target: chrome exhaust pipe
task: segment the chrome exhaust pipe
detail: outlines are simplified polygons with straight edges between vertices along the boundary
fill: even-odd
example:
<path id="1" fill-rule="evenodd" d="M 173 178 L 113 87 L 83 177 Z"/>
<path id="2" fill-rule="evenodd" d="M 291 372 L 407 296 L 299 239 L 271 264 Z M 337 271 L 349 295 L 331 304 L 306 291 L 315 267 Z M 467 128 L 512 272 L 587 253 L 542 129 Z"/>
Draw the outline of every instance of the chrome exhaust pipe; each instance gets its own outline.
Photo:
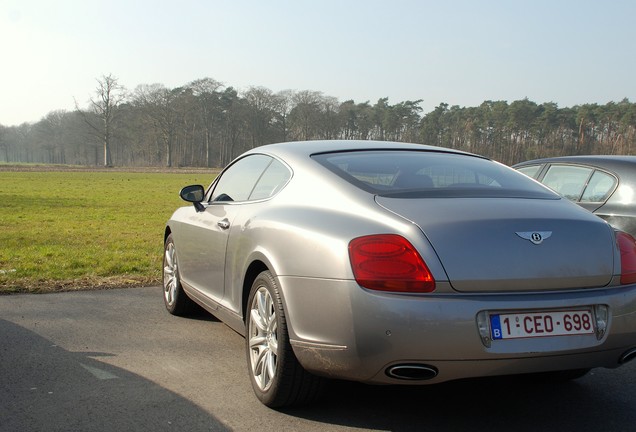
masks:
<path id="1" fill-rule="evenodd" d="M 438 370 L 432 366 L 420 364 L 402 364 L 400 365 L 395 365 L 387 368 L 386 372 L 387 376 L 394 378 L 403 380 L 418 381 L 428 380 L 437 376 Z"/>
<path id="2" fill-rule="evenodd" d="M 623 353 L 619 359 L 619 364 L 624 364 L 636 358 L 636 348 L 633 348 Z"/>

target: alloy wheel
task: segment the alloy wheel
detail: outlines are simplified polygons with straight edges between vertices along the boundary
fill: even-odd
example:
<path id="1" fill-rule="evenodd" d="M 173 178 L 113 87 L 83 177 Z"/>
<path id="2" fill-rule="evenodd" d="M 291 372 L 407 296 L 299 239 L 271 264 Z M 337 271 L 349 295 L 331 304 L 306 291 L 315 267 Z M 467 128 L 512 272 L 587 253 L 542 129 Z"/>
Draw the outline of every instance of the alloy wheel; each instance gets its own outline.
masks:
<path id="1" fill-rule="evenodd" d="M 166 247 L 164 257 L 163 280 L 165 301 L 171 307 L 174 303 L 176 298 L 178 287 L 178 267 L 174 244 L 170 241 Z"/>
<path id="2" fill-rule="evenodd" d="M 251 370 L 256 383 L 262 392 L 269 389 L 275 377 L 278 354 L 278 342 L 276 306 L 270 293 L 266 287 L 261 286 L 254 295 L 250 309 L 250 313 L 248 329 Z"/>

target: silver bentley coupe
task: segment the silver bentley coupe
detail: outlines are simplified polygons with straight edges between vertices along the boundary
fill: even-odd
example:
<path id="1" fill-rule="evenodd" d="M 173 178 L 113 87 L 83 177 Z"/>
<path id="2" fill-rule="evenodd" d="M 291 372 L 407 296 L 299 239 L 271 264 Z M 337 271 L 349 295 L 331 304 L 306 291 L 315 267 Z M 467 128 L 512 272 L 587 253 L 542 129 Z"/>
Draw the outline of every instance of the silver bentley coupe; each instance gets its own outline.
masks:
<path id="1" fill-rule="evenodd" d="M 166 224 L 163 264 L 163 296 L 168 312 L 186 316 L 197 304 L 244 336 L 249 375 L 256 395 L 266 406 L 279 407 L 314 401 L 329 377 L 373 384 L 430 384 L 463 378 L 526 374 L 553 379 L 575 379 L 596 367 L 616 368 L 636 357 L 636 240 L 518 171 L 483 157 L 443 148 L 415 144 L 363 141 L 309 141 L 268 145 L 252 149 L 234 160 L 207 188 L 197 185 L 184 187 L 179 195 L 192 204 L 177 210 Z"/>

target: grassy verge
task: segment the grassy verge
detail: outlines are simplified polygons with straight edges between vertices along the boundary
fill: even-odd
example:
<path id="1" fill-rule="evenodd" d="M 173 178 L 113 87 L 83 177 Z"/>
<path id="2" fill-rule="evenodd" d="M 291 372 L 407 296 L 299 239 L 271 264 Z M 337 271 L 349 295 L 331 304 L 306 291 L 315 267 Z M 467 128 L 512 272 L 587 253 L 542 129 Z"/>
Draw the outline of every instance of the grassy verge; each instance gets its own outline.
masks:
<path id="1" fill-rule="evenodd" d="M 160 283 L 163 231 L 167 220 L 176 208 L 185 204 L 178 196 L 179 189 L 188 184 L 209 184 L 217 173 L 210 171 L 179 173 L 96 171 L 4 171 L 0 172 L 0 293 L 19 292 L 42 292 L 155 284 Z"/>

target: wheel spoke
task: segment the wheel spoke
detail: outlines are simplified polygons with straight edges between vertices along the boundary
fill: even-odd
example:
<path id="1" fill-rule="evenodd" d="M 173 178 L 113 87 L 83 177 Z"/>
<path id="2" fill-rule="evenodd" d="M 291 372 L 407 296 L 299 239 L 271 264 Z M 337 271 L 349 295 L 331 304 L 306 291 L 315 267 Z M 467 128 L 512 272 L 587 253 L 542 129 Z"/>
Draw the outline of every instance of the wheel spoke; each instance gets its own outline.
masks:
<path id="1" fill-rule="evenodd" d="M 276 374 L 277 356 L 278 345 L 277 338 L 277 332 L 276 311 L 273 299 L 271 295 L 267 289 L 262 287 L 255 293 L 250 312 L 249 326 L 248 331 L 248 344 L 250 352 L 251 364 L 252 371 L 255 382 L 261 390 L 266 390 L 270 385 Z"/>
<path id="2" fill-rule="evenodd" d="M 259 334 L 267 332 L 267 324 L 259 313 L 258 309 L 253 309 L 251 312 L 251 317 L 252 321 L 257 327 Z"/>
<path id="3" fill-rule="evenodd" d="M 169 245 L 165 252 L 166 266 L 166 268 L 171 268 L 173 264 L 173 258 L 172 249 L 171 245 Z"/>
<path id="4" fill-rule="evenodd" d="M 249 341 L 250 348 L 255 349 L 266 346 L 267 338 L 263 335 L 258 334 L 260 335 L 254 335 L 256 336 L 250 338 Z"/>
<path id="5" fill-rule="evenodd" d="M 265 389 L 268 381 L 266 376 L 265 369 L 263 366 L 263 362 L 261 361 L 258 366 L 259 366 L 258 371 L 256 378 L 261 389 Z"/>
<path id="6" fill-rule="evenodd" d="M 266 291 L 262 292 L 259 291 L 257 299 L 258 303 L 258 314 L 260 318 L 266 326 L 268 320 L 269 312 L 269 295 Z"/>
<path id="7" fill-rule="evenodd" d="M 169 280 L 165 281 L 164 282 L 164 296 L 167 302 L 170 303 L 171 303 L 171 286 L 170 288 L 171 281 Z"/>
<path id="8" fill-rule="evenodd" d="M 166 265 L 165 267 L 164 265 L 164 274 L 171 277 L 172 276 L 174 275 L 174 271 L 172 267 L 170 265 Z"/>
<path id="9" fill-rule="evenodd" d="M 164 296 L 167 304 L 172 305 L 176 298 L 178 286 L 178 265 L 176 259 L 175 249 L 173 244 L 169 243 L 166 248 L 164 256 L 164 266 L 163 270 L 164 288 Z"/>
<path id="10" fill-rule="evenodd" d="M 274 377 L 275 373 L 276 363 L 276 355 L 271 351 L 273 350 L 268 350 L 268 354 L 266 357 L 266 368 L 268 376 L 270 379 Z"/>
<path id="11" fill-rule="evenodd" d="M 278 342 L 276 337 L 275 335 L 271 337 L 269 343 L 269 347 L 273 352 L 277 353 L 278 351 Z"/>
<path id="12" fill-rule="evenodd" d="M 265 366 L 264 368 L 265 360 L 268 354 L 268 350 L 266 348 L 264 349 L 258 349 L 257 351 L 258 353 L 255 359 L 255 371 L 257 375 L 262 375 L 264 372 Z"/>

